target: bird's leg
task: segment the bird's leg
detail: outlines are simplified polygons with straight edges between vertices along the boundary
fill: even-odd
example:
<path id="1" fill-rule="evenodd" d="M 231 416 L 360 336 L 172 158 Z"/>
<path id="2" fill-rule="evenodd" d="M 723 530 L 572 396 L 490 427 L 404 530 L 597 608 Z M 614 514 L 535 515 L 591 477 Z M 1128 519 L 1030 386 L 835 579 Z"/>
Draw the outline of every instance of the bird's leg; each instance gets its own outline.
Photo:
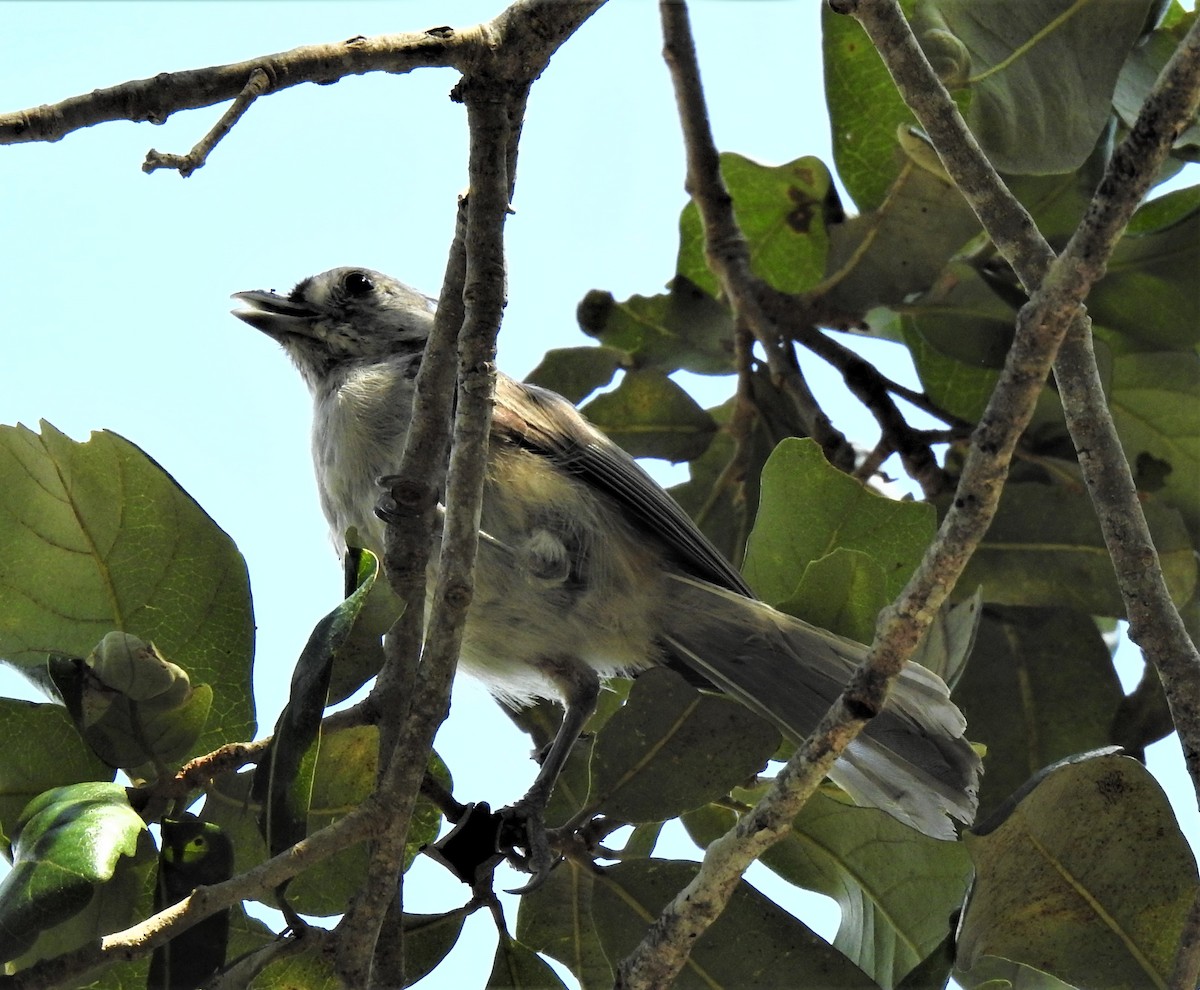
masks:
<path id="1" fill-rule="evenodd" d="M 510 861 L 533 875 L 529 883 L 512 893 L 523 893 L 534 889 L 544 882 L 555 863 L 550 847 L 544 819 L 546 805 L 573 747 L 596 708 L 600 686 L 599 679 L 594 670 L 577 659 L 560 658 L 552 662 L 543 661 L 539 666 L 551 673 L 563 692 L 565 708 L 563 720 L 532 785 L 521 799 L 499 812 L 505 820 L 500 832 L 502 844 L 525 850 L 525 856 Z"/>

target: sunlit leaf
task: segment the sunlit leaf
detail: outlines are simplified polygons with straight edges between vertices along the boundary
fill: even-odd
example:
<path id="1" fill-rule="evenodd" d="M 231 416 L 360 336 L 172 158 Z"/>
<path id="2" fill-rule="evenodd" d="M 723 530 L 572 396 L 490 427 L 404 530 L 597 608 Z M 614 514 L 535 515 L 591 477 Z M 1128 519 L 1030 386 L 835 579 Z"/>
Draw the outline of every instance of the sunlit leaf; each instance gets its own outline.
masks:
<path id="1" fill-rule="evenodd" d="M 254 629 L 245 562 L 230 540 L 161 467 L 128 441 L 110 432 L 95 432 L 87 443 L 77 443 L 43 422 L 40 435 L 24 427 L 0 427 L 0 541 L 6 548 L 0 569 L 0 656 L 25 667 L 43 662 L 48 651 L 83 658 L 109 630 L 122 630 L 154 643 L 197 682 L 211 685 L 213 696 L 207 727 L 189 752 L 205 753 L 228 741 L 250 739 L 254 729 L 250 679 Z"/>
<path id="2" fill-rule="evenodd" d="M 934 531 L 934 511 L 928 504 L 897 501 L 881 496 L 828 464 L 813 440 L 792 439 L 779 444 L 764 468 L 759 512 L 749 541 L 744 573 L 755 590 L 768 604 L 790 599 L 808 564 L 841 547 L 866 553 L 883 569 L 889 598 L 898 593 L 913 571 Z"/>

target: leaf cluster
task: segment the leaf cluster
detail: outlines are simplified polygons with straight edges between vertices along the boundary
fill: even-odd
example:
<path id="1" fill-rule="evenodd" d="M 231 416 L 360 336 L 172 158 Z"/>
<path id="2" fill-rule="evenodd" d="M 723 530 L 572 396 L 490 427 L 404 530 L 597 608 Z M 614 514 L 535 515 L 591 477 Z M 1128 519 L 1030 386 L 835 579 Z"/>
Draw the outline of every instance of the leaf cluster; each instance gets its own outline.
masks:
<path id="1" fill-rule="evenodd" d="M 777 294 L 781 323 L 793 331 L 784 362 L 798 373 L 797 345 L 830 361 L 880 424 L 873 452 L 849 449 L 847 474 L 782 376 L 739 330 L 710 263 L 699 210 L 685 208 L 668 290 L 621 301 L 598 289 L 580 301 L 579 324 L 596 344 L 551 351 L 530 378 L 566 395 L 632 454 L 688 463 L 690 477 L 672 493 L 768 603 L 851 638 L 869 643 L 878 613 L 905 587 L 946 508 L 967 440 L 997 380 L 1024 295 L 896 92 L 878 55 L 856 22 L 826 11 L 823 46 L 834 163 L 805 156 L 775 167 L 727 152 L 721 168 L 757 277 Z M 0 734 L 9 744 L 0 767 L 0 830 L 14 867 L 0 885 L 0 949 L 11 972 L 63 954 L 148 917 L 200 886 L 241 875 L 367 802 L 378 779 L 378 730 L 370 721 L 328 714 L 380 668 L 380 637 L 400 609 L 365 553 L 349 575 L 347 598 L 317 625 L 295 669 L 290 700 L 268 743 L 253 745 L 253 612 L 245 564 L 230 540 L 148 455 L 111 432 L 78 444 L 46 425 L 0 428 L 0 655 L 49 693 L 44 705 L 0 698 Z M 1197 883 L 1196 864 L 1159 787 L 1134 758 L 1172 726 L 1154 672 L 1125 697 L 1114 671 L 1109 635 L 1124 610 L 1051 380 L 1046 385 L 992 527 L 919 659 L 945 676 L 986 758 L 980 824 L 960 842 L 933 841 L 824 787 L 762 862 L 785 883 L 832 897 L 842 914 L 832 943 L 743 881 L 721 919 L 696 943 L 678 986 L 942 987 L 952 970 L 966 988 L 1001 980 L 1037 987 L 1165 985 Z M 560 960 L 586 988 L 604 987 L 665 904 L 695 876 L 695 864 L 654 854 L 662 832 L 677 821 L 700 847 L 725 834 L 763 791 L 781 740 L 746 709 L 657 670 L 607 691 L 552 795 L 548 823 L 563 826 L 562 862 L 545 885 L 523 897 L 511 933 L 503 924 L 489 987 L 562 985 L 542 956 Z M 1082 217 L 1111 151 L 1195 14 L 1139 0 L 1094 4 L 912 0 L 904 4 L 925 48 L 990 157 L 1047 238 L 1061 245 Z M 1200 296 L 1200 188 L 1181 188 L 1142 206 L 1088 302 L 1106 390 L 1172 592 L 1196 634 L 1200 632 L 1196 552 L 1200 531 Z M 363 883 L 369 858 L 362 843 L 328 857 L 260 900 L 283 908 L 296 933 L 304 916 L 340 916 Z M 451 912 L 388 917 L 385 937 L 404 938 L 408 982 L 434 971 L 457 941 L 467 914 L 497 902 L 478 888 Z M 429 754 L 425 795 L 409 827 L 406 864 L 460 812 L 448 767 Z M 332 979 L 317 940 L 256 973 L 254 986 L 322 986 Z M 936 471 L 921 474 L 922 500 L 881 496 L 877 469 L 894 452 L 910 467 L 923 446 Z M 832 330 L 889 340 L 897 362 L 912 361 L 921 390 L 897 386 L 892 370 L 864 363 Z M 221 918 L 228 960 L 272 946 L 277 936 L 238 906 Z M 725 378 L 732 395 L 707 410 L 686 391 L 678 371 Z M 110 965 L 96 985 L 145 985 L 167 962 Z M 552 739 L 558 715 L 545 705 L 512 715 L 538 746 Z M 180 951 L 170 979 L 200 981 L 217 965 Z M 1200 126 L 1177 136 L 1175 165 L 1196 160 Z"/>

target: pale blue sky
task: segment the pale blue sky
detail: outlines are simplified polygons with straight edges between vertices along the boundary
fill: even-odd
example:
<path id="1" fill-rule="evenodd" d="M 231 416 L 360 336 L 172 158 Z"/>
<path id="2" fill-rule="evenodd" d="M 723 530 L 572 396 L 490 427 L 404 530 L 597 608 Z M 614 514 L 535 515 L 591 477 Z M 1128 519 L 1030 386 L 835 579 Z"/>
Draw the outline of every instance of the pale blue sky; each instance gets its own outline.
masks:
<path id="1" fill-rule="evenodd" d="M 282 702 L 290 669 L 314 622 L 338 601 L 341 577 L 317 503 L 308 454 L 309 399 L 298 376 L 274 344 L 228 315 L 231 291 L 289 287 L 302 277 L 342 264 L 374 266 L 436 295 L 459 192 L 465 187 L 465 111 L 446 97 L 457 76 L 452 70 L 422 70 L 408 75 L 356 77 L 328 87 L 302 86 L 261 100 L 193 178 L 139 171 L 146 149 L 184 153 L 215 121 L 223 107 L 178 114 L 163 127 L 117 122 L 70 135 L 60 143 L 0 147 L 4 258 L 0 273 L 5 362 L 0 367 L 0 423 L 49 421 L 78 440 L 101 427 L 122 433 L 156 458 L 235 540 L 248 561 L 257 614 L 260 725 L 267 731 Z M 682 149 L 661 47 L 656 6 L 648 0 L 612 0 L 558 53 L 532 93 L 522 146 L 513 216 L 507 226 L 510 301 L 501 340 L 500 366 L 518 377 L 531 370 L 547 347 L 584 343 L 574 321 L 575 305 L 591 287 L 625 295 L 657 292 L 673 272 L 679 210 L 684 206 Z M 482 20 L 502 10 L 502 0 L 306 3 L 145 3 L 6 3 L 0 6 L 0 109 L 24 108 L 160 72 L 231 62 L 304 44 Z M 774 164 L 810 153 L 832 162 L 822 98 L 818 3 L 699 1 L 692 14 L 718 145 Z M 456 775 L 458 797 L 500 805 L 520 795 L 534 774 L 525 743 L 479 689 L 465 684 L 438 744 Z M 428 986 L 482 986 L 491 964 L 490 922 L 479 916 L 470 924 L 470 946 Z M 405 886 L 412 910 L 443 910 L 463 900 L 466 890 L 424 864 Z M 868 419 L 839 405 L 839 425 L 865 443 L 875 436 Z M 1178 746 L 1157 746 L 1157 766 L 1180 794 Z M 1179 801 L 1194 837 L 1196 816 L 1185 780 Z M 836 926 L 836 908 L 814 923 L 828 936 Z M 873 355 L 899 359 L 899 349 L 877 344 Z M 729 384 L 717 381 L 707 396 L 724 398 Z M 788 907 L 801 900 L 783 887 Z"/>

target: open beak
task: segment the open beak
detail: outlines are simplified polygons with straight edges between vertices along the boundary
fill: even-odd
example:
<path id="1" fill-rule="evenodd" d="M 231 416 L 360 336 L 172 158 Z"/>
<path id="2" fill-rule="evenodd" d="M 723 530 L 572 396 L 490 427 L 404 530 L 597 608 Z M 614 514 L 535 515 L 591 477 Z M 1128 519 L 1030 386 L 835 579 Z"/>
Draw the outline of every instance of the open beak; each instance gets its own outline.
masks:
<path id="1" fill-rule="evenodd" d="M 277 338 L 290 335 L 312 336 L 312 326 L 319 316 L 318 312 L 304 304 L 270 291 L 250 290 L 235 293 L 230 297 L 244 303 L 251 308 L 232 311 L 233 315 L 270 336 Z"/>

